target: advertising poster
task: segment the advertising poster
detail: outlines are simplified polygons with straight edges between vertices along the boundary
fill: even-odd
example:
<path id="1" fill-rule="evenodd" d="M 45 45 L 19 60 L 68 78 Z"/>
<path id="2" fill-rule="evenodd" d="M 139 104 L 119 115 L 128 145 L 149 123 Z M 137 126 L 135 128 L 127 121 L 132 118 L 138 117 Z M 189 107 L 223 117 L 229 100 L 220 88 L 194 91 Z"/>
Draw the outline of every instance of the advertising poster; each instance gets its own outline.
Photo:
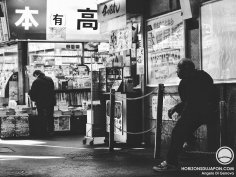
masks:
<path id="1" fill-rule="evenodd" d="M 176 73 L 177 68 L 177 64 L 181 58 L 185 57 L 184 38 L 184 24 L 182 20 L 181 12 L 178 11 L 174 13 L 156 18 L 151 20 L 147 22 L 147 29 L 148 51 L 148 60 L 147 85 L 152 86 L 156 86 L 160 83 L 171 85 L 177 85 L 180 81 Z"/>
<path id="2" fill-rule="evenodd" d="M 70 116 L 61 116 L 57 117 L 54 117 L 54 131 L 69 131 L 70 129 Z"/>
<path id="3" fill-rule="evenodd" d="M 121 52 L 122 51 L 126 50 L 131 49 L 132 43 L 132 30 L 131 25 L 129 25 L 125 28 L 121 29 L 112 31 L 109 40 L 109 53 Z"/>
<path id="4" fill-rule="evenodd" d="M 179 114 L 175 113 L 172 115 L 172 119 L 169 119 L 168 114 L 168 110 L 175 106 L 176 105 L 181 102 L 180 97 L 178 96 L 164 96 L 163 103 L 163 109 L 162 116 L 162 120 L 176 120 L 178 119 L 178 115 Z M 157 115 L 157 96 L 153 96 L 152 99 L 152 118 L 155 119 L 156 119 Z"/>
<path id="5" fill-rule="evenodd" d="M 16 81 L 9 81 L 9 100 L 13 100 L 18 101 L 18 82 Z"/>
<path id="6" fill-rule="evenodd" d="M 50 66 L 45 66 L 44 72 L 46 76 L 53 78 L 55 77 L 54 67 Z"/>
<path id="7" fill-rule="evenodd" d="M 122 108 L 122 101 L 115 101 L 114 114 L 115 114 L 114 117 L 114 133 L 120 135 L 122 135 L 123 125 Z M 110 100 L 107 100 L 106 103 L 106 131 L 109 132 L 110 130 Z"/>

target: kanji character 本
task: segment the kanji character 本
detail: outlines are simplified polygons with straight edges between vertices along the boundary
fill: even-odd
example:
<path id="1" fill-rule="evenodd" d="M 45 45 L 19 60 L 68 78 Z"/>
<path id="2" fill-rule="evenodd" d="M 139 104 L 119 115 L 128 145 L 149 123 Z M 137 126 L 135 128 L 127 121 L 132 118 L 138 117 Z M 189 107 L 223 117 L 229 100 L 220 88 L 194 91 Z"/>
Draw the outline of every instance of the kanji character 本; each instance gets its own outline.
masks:
<path id="1" fill-rule="evenodd" d="M 77 22 L 77 29 L 80 30 L 81 28 L 81 22 L 83 25 L 82 27 L 85 28 L 93 28 L 93 30 L 97 30 L 98 26 L 97 21 L 98 20 L 94 19 L 94 13 L 97 13 L 97 10 L 90 10 L 90 8 L 86 8 L 85 10 L 81 9 L 78 9 L 77 12 L 94 12 L 92 13 L 82 13 L 82 16 L 81 17 L 86 19 L 78 19 Z M 94 27 L 93 25 L 94 23 Z"/>
<path id="2" fill-rule="evenodd" d="M 19 20 L 14 24 L 17 26 L 19 26 L 21 23 L 25 28 L 25 30 L 29 30 L 29 27 L 33 26 L 31 25 L 33 24 L 36 28 L 38 25 L 38 23 L 37 22 L 32 15 L 33 14 L 38 14 L 38 10 L 29 10 L 29 8 L 27 5 L 24 10 L 15 9 L 17 10 L 14 12 L 19 13 L 23 14 L 22 15 Z M 24 21 L 26 22 L 23 22 Z"/>

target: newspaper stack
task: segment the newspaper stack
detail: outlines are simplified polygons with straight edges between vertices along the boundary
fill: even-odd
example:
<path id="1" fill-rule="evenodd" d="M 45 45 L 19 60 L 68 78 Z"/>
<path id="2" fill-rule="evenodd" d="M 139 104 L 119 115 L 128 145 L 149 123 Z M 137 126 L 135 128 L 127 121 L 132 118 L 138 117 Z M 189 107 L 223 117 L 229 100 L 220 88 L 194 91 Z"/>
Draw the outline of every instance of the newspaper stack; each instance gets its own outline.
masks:
<path id="1" fill-rule="evenodd" d="M 16 123 L 15 129 L 15 133 L 16 137 L 30 136 L 29 135 L 29 123 L 28 116 L 24 115 L 26 116 L 19 116 L 15 117 Z"/>
<path id="2" fill-rule="evenodd" d="M 1 138 L 7 138 L 14 137 L 15 135 L 15 116 L 4 116 L 2 117 L 1 118 Z"/>

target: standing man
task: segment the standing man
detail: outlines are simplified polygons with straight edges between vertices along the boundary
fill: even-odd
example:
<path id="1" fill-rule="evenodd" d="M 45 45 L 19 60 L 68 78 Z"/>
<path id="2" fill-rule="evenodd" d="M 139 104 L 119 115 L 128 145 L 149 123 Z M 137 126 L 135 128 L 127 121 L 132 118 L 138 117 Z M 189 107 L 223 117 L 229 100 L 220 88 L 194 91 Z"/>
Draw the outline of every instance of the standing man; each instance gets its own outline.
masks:
<path id="1" fill-rule="evenodd" d="M 44 136 L 53 135 L 54 127 L 54 120 L 53 116 L 54 110 L 54 105 L 56 104 L 54 88 L 54 84 L 53 80 L 49 77 L 45 76 L 43 72 L 39 70 L 35 70 L 33 74 L 33 75 L 37 79 L 33 82 L 29 95 L 32 101 L 36 102 L 37 109 L 39 118 L 40 132 L 41 136 Z"/>
<path id="2" fill-rule="evenodd" d="M 195 66 L 191 59 L 184 58 L 179 61 L 177 68 L 177 75 L 181 80 L 178 89 L 179 94 L 182 102 L 178 104 L 169 110 L 168 111 L 168 115 L 171 119 L 174 113 L 177 112 L 180 116 L 172 132 L 171 139 L 170 147 L 166 157 L 166 161 L 163 161 L 160 165 L 152 167 L 154 171 L 172 171 L 177 170 L 178 164 L 178 155 L 182 152 L 184 142 L 192 142 L 193 136 L 194 131 L 198 129 L 201 125 L 206 124 L 212 121 L 214 112 L 217 108 L 217 96 L 216 91 L 213 84 L 213 80 L 209 74 L 202 70 L 195 70 Z"/>

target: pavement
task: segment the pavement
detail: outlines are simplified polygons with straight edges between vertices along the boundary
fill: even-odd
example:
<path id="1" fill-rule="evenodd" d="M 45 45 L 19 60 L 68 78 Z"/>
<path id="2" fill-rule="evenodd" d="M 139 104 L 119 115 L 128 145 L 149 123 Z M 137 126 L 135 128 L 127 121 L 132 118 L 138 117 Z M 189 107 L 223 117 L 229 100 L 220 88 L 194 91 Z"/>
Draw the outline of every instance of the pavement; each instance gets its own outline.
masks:
<path id="1" fill-rule="evenodd" d="M 18 177 L 22 176 L 29 177 L 149 177 L 156 176 L 165 177 L 178 176 L 182 177 L 205 176 L 213 176 L 209 174 L 216 171 L 205 170 L 183 170 L 183 166 L 186 169 L 189 167 L 223 167 L 217 161 L 214 155 L 192 154 L 182 154 L 180 157 L 180 164 L 181 166 L 177 172 L 154 172 L 152 168 L 163 161 L 167 149 L 162 149 L 161 158 L 154 159 L 154 147 L 138 146 L 129 146 L 126 144 L 120 143 L 116 143 L 113 152 L 109 152 L 109 146 L 103 142 L 104 138 L 95 138 L 93 146 L 89 144 L 88 140 L 86 144 L 83 144 L 84 135 L 67 135 L 65 136 L 56 136 L 42 139 L 38 138 L 26 138 L 22 139 L 0 140 L 0 177 Z"/>

